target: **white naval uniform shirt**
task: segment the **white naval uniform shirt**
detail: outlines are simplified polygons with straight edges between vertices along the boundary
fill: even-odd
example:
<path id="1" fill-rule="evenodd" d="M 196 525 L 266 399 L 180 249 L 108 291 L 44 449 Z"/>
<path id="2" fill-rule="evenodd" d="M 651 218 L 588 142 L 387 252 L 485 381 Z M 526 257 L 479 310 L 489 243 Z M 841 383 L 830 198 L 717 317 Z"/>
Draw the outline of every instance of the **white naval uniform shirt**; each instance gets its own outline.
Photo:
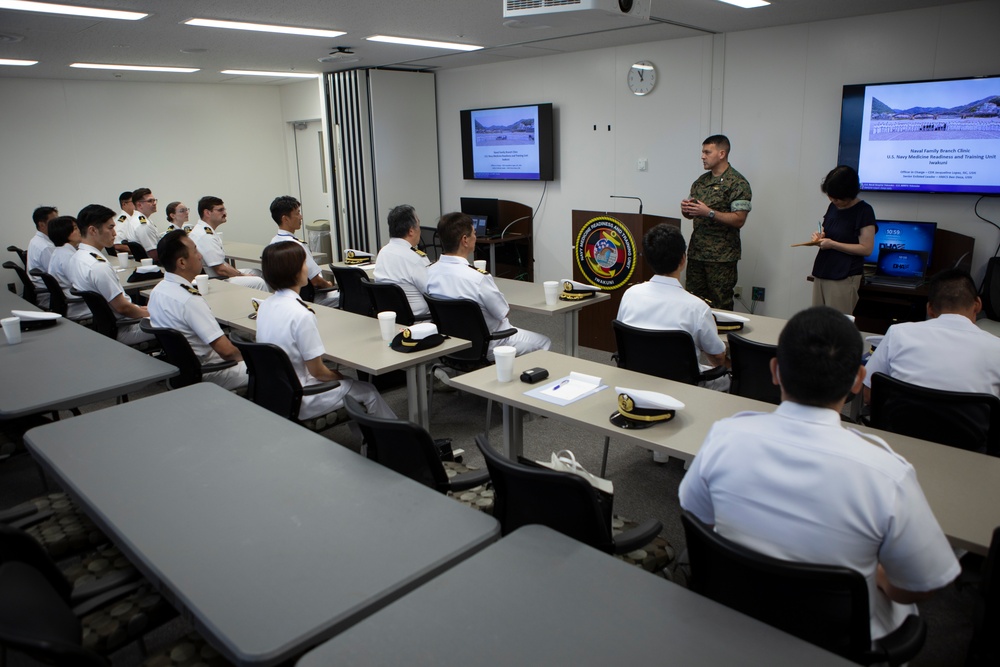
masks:
<path id="1" fill-rule="evenodd" d="M 632 286 L 623 295 L 620 303 L 617 319 L 630 326 L 653 330 L 683 330 L 690 333 L 698 350 L 705 353 L 716 355 L 725 352 L 725 344 L 718 334 L 717 325 L 708 304 L 700 298 L 686 291 L 677 279 L 656 274 L 650 281 Z"/>
<path id="2" fill-rule="evenodd" d="M 166 272 L 163 279 L 155 286 L 150 294 L 148 305 L 151 324 L 156 327 L 171 328 L 183 333 L 195 354 L 202 363 L 213 363 L 223 361 L 222 357 L 211 347 L 211 343 L 222 336 L 223 332 L 205 300 L 190 283 L 177 274 Z"/>
<path id="3" fill-rule="evenodd" d="M 82 242 L 70 261 L 68 271 L 72 287 L 78 290 L 86 290 L 100 293 L 109 304 L 121 293 L 128 302 L 132 302 L 121 286 L 118 276 L 105 256 L 95 247 Z M 122 319 L 126 317 L 113 310 L 117 319 Z"/>
<path id="4" fill-rule="evenodd" d="M 44 272 L 48 272 L 47 269 L 51 256 L 55 249 L 54 244 L 48 236 L 40 231 L 36 232 L 29 242 L 27 250 L 27 259 L 26 268 L 30 276 L 30 271 L 35 268 L 41 269 Z M 31 276 L 30 278 L 37 290 L 45 290 L 47 289 L 43 281 L 39 277 Z"/>
<path id="5" fill-rule="evenodd" d="M 212 267 L 216 266 L 225 262 L 226 257 L 222 241 L 210 225 L 200 220 L 192 227 L 189 237 L 194 242 L 202 256 L 205 272 L 211 277 L 217 277 L 217 273 Z"/>
<path id="6" fill-rule="evenodd" d="M 475 268 L 464 258 L 452 255 L 443 255 L 428 268 L 427 294 L 445 298 L 463 298 L 475 300 L 482 310 L 488 329 L 493 332 L 511 327 L 508 319 L 509 305 L 501 291 L 497 287 L 492 276 Z"/>
<path id="7" fill-rule="evenodd" d="M 130 235 L 127 239 L 135 241 L 142 245 L 147 252 L 156 249 L 160 234 L 153 222 L 137 211 L 130 224 Z"/>
<path id="8" fill-rule="evenodd" d="M 308 244 L 289 232 L 281 230 L 269 241 L 268 246 L 277 243 L 290 241 L 299 243 L 306 253 L 306 263 L 308 267 L 308 278 L 311 280 L 321 273 L 321 269 L 315 261 Z"/>
<path id="9" fill-rule="evenodd" d="M 680 504 L 723 536 L 760 553 L 785 560 L 850 567 L 864 575 L 868 584 L 873 641 L 896 629 L 917 607 L 893 603 L 876 587 L 876 567 L 881 562 L 892 585 L 910 591 L 929 591 L 945 586 L 957 576 L 961 569 L 923 494 L 912 466 L 877 438 L 844 428 L 836 411 L 784 401 L 773 413 L 742 413 L 715 423 L 679 487 Z"/>
<path id="10" fill-rule="evenodd" d="M 59 282 L 67 301 L 67 317 L 71 319 L 81 319 L 89 316 L 90 312 L 86 305 L 80 298 L 70 293 L 72 283 L 69 273 L 70 264 L 77 251 L 71 244 L 67 243 L 61 246 L 56 247 L 50 259 L 47 272 Z"/>
<path id="11" fill-rule="evenodd" d="M 124 244 L 126 240 L 129 240 L 127 232 L 131 216 L 123 210 L 121 210 L 115 220 L 115 229 L 116 235 L 115 240 L 115 244 Z"/>
<path id="12" fill-rule="evenodd" d="M 426 316 L 430 312 L 423 296 L 428 290 L 428 267 L 431 263 L 428 257 L 403 238 L 391 238 L 387 244 L 377 254 L 374 278 L 378 281 L 385 281 L 399 285 L 406 295 L 414 317 Z"/>
<path id="13" fill-rule="evenodd" d="M 958 314 L 943 314 L 936 318 L 920 322 L 908 322 L 896 324 L 890 327 L 866 364 L 865 386 L 871 388 L 871 376 L 877 371 L 905 382 L 939 390 L 984 393 L 1000 396 L 1000 338 L 980 329 L 966 317 Z"/>

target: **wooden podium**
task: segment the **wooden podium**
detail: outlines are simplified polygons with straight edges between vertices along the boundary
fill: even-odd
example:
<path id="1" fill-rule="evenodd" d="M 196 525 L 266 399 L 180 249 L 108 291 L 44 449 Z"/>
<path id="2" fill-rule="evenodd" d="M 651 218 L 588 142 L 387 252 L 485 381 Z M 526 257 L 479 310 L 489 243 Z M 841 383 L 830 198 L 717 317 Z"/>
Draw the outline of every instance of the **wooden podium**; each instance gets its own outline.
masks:
<path id="1" fill-rule="evenodd" d="M 573 210 L 572 214 L 573 268 L 573 279 L 582 283 L 600 286 L 611 298 L 601 303 L 585 307 L 579 312 L 579 345 L 612 352 L 617 349 L 611 324 L 617 314 L 622 295 L 629 286 L 649 280 L 654 275 L 643 259 L 642 240 L 651 227 L 664 223 L 680 228 L 680 219 L 648 214 L 619 213 Z M 604 236 L 610 239 L 620 235 L 626 247 L 620 248 L 615 243 L 605 244 L 605 253 L 595 257 L 594 239 Z M 629 242 L 633 245 L 631 273 L 627 264 Z M 602 270 L 602 274 L 596 276 L 588 265 Z M 606 250 L 615 244 L 610 253 Z M 608 266 L 605 274 L 604 265 Z"/>

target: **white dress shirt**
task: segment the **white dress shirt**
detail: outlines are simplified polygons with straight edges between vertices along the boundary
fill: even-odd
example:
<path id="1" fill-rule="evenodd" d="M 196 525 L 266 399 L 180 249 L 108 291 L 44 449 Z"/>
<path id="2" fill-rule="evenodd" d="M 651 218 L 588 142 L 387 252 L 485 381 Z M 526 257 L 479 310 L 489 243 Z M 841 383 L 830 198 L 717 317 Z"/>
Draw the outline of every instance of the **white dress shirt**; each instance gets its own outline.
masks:
<path id="1" fill-rule="evenodd" d="M 426 316 L 429 312 L 424 296 L 428 290 L 428 267 L 431 263 L 427 255 L 402 238 L 391 238 L 387 244 L 377 254 L 374 278 L 378 281 L 390 282 L 399 285 L 406 295 L 414 317 Z"/>

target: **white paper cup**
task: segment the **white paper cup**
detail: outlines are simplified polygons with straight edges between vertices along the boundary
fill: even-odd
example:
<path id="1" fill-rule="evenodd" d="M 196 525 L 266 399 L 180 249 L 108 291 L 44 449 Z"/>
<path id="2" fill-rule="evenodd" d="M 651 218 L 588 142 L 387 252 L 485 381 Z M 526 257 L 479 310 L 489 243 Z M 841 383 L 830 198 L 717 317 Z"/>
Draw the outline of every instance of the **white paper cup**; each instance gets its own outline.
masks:
<path id="1" fill-rule="evenodd" d="M 855 322 L 855 317 L 851 314 L 845 314 L 845 315 L 852 323 Z"/>
<path id="2" fill-rule="evenodd" d="M 513 380 L 514 361 L 516 356 L 516 348 L 509 346 L 499 346 L 493 349 L 497 374 L 497 378 L 499 382 L 509 382 Z"/>
<path id="3" fill-rule="evenodd" d="M 153 261 L 152 259 L 147 257 L 148 258 L 141 259 L 140 262 L 142 266 L 151 266 L 153 265 Z"/>
<path id="4" fill-rule="evenodd" d="M 195 277 L 195 285 L 198 290 L 202 295 L 206 295 L 209 291 L 210 279 L 207 275 L 199 275 Z"/>
<path id="5" fill-rule="evenodd" d="M 474 260 L 474 264 L 475 268 L 485 271 L 487 266 L 487 264 L 486 260 Z"/>
<path id="6" fill-rule="evenodd" d="M 0 322 L 8 344 L 13 345 L 21 342 L 21 338 L 20 317 L 13 317 L 3 318 Z"/>
<path id="7" fill-rule="evenodd" d="M 396 334 L 396 313 L 393 311 L 383 311 L 378 313 L 378 319 L 380 327 L 382 340 L 387 342 L 392 340 Z"/>
<path id="8" fill-rule="evenodd" d="M 122 252 L 117 253 L 117 257 L 119 264 L 120 268 L 124 269 L 128 267 L 129 257 L 128 253 Z"/>
<path id="9" fill-rule="evenodd" d="M 546 305 L 554 305 L 557 303 L 560 290 L 560 285 L 559 281 L 544 281 L 543 285 L 545 301 Z"/>

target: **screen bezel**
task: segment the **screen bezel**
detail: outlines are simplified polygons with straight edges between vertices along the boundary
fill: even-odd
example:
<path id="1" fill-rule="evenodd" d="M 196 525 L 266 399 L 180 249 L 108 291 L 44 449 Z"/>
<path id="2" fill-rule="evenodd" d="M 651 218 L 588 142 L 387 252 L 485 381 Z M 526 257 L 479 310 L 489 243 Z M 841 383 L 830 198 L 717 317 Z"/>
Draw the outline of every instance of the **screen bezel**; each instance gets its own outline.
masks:
<path id="1" fill-rule="evenodd" d="M 555 180 L 554 169 L 554 140 L 553 103 L 527 103 L 502 106 L 460 110 L 461 143 L 463 164 L 463 176 L 465 180 L 529 182 Z M 539 178 L 531 178 L 477 177 L 474 168 L 473 153 L 472 114 L 477 112 L 533 107 L 537 110 L 538 121 L 537 136 L 537 144 L 539 156 Z"/>

